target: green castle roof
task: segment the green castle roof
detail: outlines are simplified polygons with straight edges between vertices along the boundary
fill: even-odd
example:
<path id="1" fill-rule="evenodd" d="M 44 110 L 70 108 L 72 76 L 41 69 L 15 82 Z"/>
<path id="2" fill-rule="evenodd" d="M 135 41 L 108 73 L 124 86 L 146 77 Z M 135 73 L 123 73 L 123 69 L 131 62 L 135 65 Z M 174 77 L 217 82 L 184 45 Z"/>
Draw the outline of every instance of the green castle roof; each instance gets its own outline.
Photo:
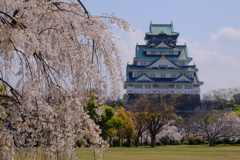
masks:
<path id="1" fill-rule="evenodd" d="M 173 29 L 173 25 L 171 24 L 150 24 L 149 30 L 150 31 L 145 34 L 148 35 L 157 35 L 161 34 L 174 35 L 179 35 L 179 33 L 178 32 L 174 32 Z"/>
<path id="2" fill-rule="evenodd" d="M 162 57 L 158 55 L 146 55 L 144 51 L 181 51 L 181 54 L 179 55 L 165 56 L 170 60 L 192 60 L 192 58 L 188 57 L 188 53 L 187 46 L 185 45 L 178 45 L 174 48 L 150 48 L 146 45 L 137 45 L 136 48 L 136 54 L 134 58 L 135 59 L 146 59 L 144 60 L 150 59 L 154 60 L 160 58 L 158 57 Z"/>

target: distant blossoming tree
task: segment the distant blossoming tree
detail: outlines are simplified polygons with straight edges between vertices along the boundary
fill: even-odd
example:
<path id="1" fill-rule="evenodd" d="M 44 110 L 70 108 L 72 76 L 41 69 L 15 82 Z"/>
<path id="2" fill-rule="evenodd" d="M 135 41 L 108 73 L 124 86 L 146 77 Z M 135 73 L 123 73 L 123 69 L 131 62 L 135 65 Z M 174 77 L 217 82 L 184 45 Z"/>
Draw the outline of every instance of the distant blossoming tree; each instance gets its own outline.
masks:
<path id="1" fill-rule="evenodd" d="M 214 111 L 214 112 L 201 113 L 195 122 L 193 120 L 193 127 L 195 128 L 195 132 L 194 135 L 197 136 L 201 136 L 207 139 L 209 143 L 209 146 L 214 146 L 215 140 L 219 138 L 222 139 L 229 139 L 234 140 L 234 139 L 239 137 L 240 136 L 239 132 L 240 124 L 240 118 L 234 113 L 230 113 L 230 114 L 218 112 Z"/>
<path id="2" fill-rule="evenodd" d="M 114 95 L 118 90 L 118 82 L 123 80 L 122 74 L 118 72 L 121 68 L 121 61 L 115 44 L 116 39 L 109 30 L 112 23 L 127 31 L 131 28 L 127 22 L 113 15 L 92 16 L 85 7 L 80 0 L 0 0 L 0 82 L 2 87 L 0 97 L 0 155 L 2 159 L 14 159 L 13 155 L 24 156 L 34 159 L 37 153 L 31 150 L 36 144 L 42 145 L 44 149 L 42 152 L 47 155 L 49 159 L 63 159 L 67 158 L 72 159 L 76 158 L 73 147 L 76 139 L 83 138 L 88 139 L 94 151 L 100 152 L 108 146 L 104 140 L 99 136 L 100 130 L 89 117 L 83 106 L 86 104 L 87 98 L 86 93 L 92 89 L 99 95 L 107 90 L 106 74 L 110 80 L 110 86 Z M 103 111 L 102 106 L 95 112 L 101 115 Z"/>
<path id="3" fill-rule="evenodd" d="M 162 131 L 155 137 L 158 139 L 165 137 L 167 137 L 171 140 L 174 140 L 180 142 L 183 136 L 177 127 L 171 124 L 172 123 L 174 124 L 175 123 L 173 120 L 172 122 L 168 122 L 170 123 L 164 125 Z"/>

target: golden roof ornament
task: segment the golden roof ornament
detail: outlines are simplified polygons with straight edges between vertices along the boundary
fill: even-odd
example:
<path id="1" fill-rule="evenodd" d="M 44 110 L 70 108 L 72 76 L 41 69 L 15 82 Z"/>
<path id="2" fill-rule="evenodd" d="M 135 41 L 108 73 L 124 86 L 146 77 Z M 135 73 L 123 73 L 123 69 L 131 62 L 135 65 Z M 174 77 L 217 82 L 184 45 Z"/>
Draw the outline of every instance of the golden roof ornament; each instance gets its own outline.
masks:
<path id="1" fill-rule="evenodd" d="M 152 43 L 148 46 L 153 47 L 157 45 L 154 43 Z"/>
<path id="2" fill-rule="evenodd" d="M 150 24 L 152 24 L 152 21 L 150 21 Z"/>
<path id="3" fill-rule="evenodd" d="M 185 47 L 186 46 L 186 42 L 184 42 Z"/>
<path id="4" fill-rule="evenodd" d="M 170 21 L 171 24 L 174 24 L 172 23 L 174 22 Z"/>

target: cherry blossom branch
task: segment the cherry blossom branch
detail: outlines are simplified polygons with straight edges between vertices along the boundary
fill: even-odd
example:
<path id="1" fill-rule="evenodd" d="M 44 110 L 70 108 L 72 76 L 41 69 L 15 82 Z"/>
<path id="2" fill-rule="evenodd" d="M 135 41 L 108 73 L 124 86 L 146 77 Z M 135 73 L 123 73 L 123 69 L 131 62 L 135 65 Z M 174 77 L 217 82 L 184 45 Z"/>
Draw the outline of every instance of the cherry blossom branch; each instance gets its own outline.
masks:
<path id="1" fill-rule="evenodd" d="M 10 88 L 11 93 L 12 93 L 15 98 L 16 99 L 14 99 L 7 95 L 5 97 L 11 100 L 12 100 L 18 104 L 21 105 L 20 101 L 19 100 L 18 95 L 21 99 L 22 97 L 10 84 L 0 77 L 0 81 L 1 81 Z M 3 96 L 5 95 L 0 95 Z"/>
<path id="2" fill-rule="evenodd" d="M 80 0 L 77 0 L 79 3 L 83 8 L 85 12 L 85 13 L 88 17 L 89 18 L 90 18 L 90 14 L 87 10 L 86 8 Z"/>

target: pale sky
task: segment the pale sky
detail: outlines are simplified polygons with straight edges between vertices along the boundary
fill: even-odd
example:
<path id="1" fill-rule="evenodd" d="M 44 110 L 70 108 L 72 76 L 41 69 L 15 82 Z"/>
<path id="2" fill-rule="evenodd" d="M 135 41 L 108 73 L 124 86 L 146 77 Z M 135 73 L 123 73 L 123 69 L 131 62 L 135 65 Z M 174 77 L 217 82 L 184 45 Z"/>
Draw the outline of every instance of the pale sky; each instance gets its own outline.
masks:
<path id="1" fill-rule="evenodd" d="M 180 33 L 177 44 L 187 44 L 189 56 L 193 58 L 192 64 L 194 61 L 199 69 L 198 73 L 200 80 L 205 83 L 201 86 L 201 93 L 203 94 L 211 90 L 223 88 L 240 87 L 240 5 L 240 0 L 170 0 L 152 0 L 150 1 L 144 0 L 82 0 L 83 3 L 92 15 L 100 15 L 104 13 L 110 14 L 115 12 L 115 15 L 124 19 L 131 25 L 135 32 L 129 32 L 127 33 L 121 30 L 114 29 L 113 33 L 121 39 L 117 45 L 120 51 L 120 55 L 124 63 L 124 72 L 128 61 L 131 65 L 135 53 L 135 49 L 136 43 L 140 44 L 144 44 L 144 37 L 146 31 L 148 33 L 150 21 L 154 24 L 169 24 L 172 20 L 174 27 L 174 31 Z M 122 90 L 122 94 L 126 92 L 123 88 Z"/>

